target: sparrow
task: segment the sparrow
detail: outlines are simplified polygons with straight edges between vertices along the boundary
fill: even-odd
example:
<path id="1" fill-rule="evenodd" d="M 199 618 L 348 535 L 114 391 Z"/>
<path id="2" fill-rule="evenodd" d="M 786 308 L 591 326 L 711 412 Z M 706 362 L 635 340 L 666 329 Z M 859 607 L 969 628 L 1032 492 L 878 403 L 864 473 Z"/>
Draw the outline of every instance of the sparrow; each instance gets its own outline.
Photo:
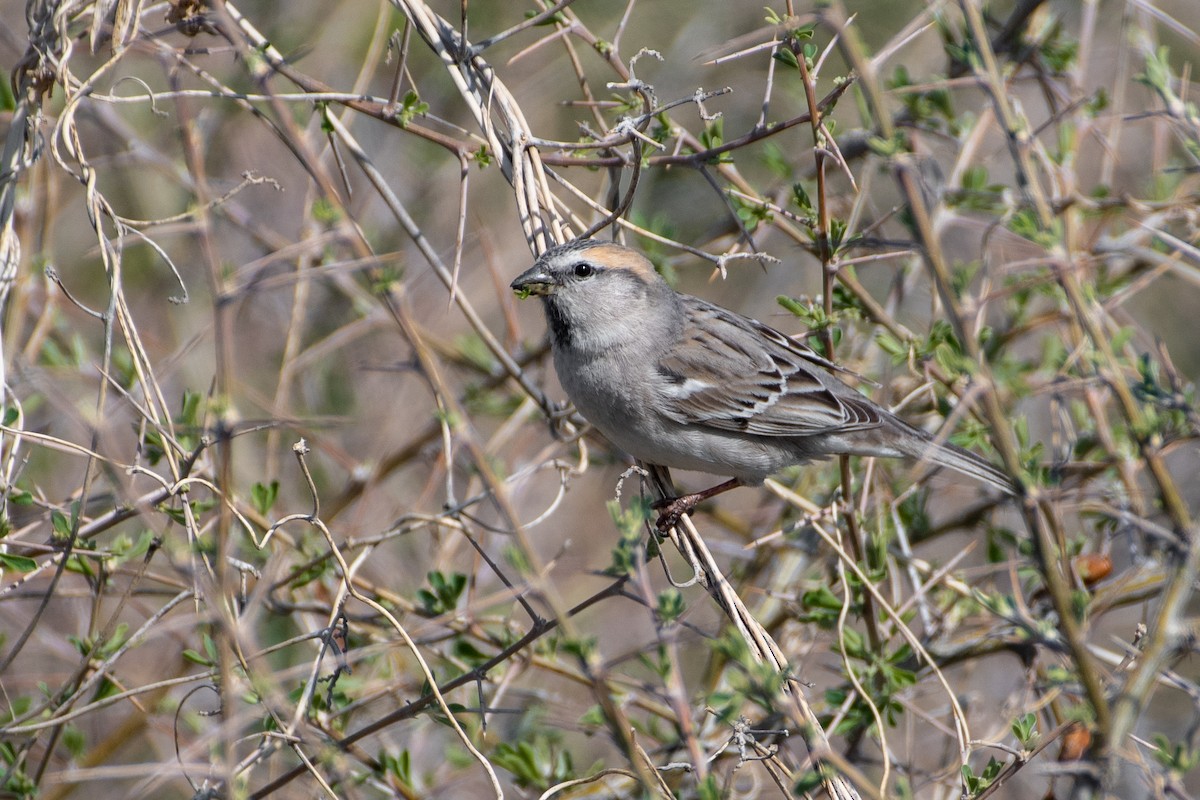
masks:
<path id="1" fill-rule="evenodd" d="M 851 374 L 803 343 L 760 322 L 693 296 L 674 291 L 639 251 L 608 241 L 577 239 L 547 250 L 510 285 L 519 297 L 539 296 L 545 312 L 556 372 L 567 395 L 579 412 L 613 444 L 644 463 L 725 476 L 730 479 L 703 491 L 660 501 L 657 528 L 667 530 L 701 501 L 739 486 L 754 486 L 785 467 L 839 455 L 913 458 L 956 470 L 1011 496 L 1018 487 L 1005 473 L 976 454 L 934 437 L 897 417 L 842 380 Z"/>

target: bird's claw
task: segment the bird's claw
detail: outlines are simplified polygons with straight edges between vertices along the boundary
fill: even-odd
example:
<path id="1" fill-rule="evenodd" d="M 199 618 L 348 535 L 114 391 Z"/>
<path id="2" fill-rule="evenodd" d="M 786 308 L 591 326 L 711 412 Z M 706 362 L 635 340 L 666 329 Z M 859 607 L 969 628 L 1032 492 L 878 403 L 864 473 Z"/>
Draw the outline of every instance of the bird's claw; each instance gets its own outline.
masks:
<path id="1" fill-rule="evenodd" d="M 666 498 L 653 503 L 652 508 L 659 511 L 659 516 L 655 524 L 656 528 L 660 533 L 664 533 L 676 526 L 683 515 L 692 513 L 700 500 L 694 495 L 685 495 L 680 497 Z"/>

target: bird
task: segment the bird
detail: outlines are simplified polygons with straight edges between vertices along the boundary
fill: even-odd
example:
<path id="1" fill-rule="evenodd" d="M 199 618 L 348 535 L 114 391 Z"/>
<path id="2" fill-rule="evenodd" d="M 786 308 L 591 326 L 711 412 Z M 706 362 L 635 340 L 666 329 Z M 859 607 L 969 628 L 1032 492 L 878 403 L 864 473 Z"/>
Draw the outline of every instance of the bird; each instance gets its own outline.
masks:
<path id="1" fill-rule="evenodd" d="M 609 241 L 581 237 L 549 248 L 510 285 L 519 298 L 538 296 L 544 308 L 556 373 L 569 399 L 586 420 L 614 445 L 644 463 L 726 477 L 726 481 L 702 491 L 660 500 L 657 528 L 667 530 L 704 500 L 740 486 L 755 486 L 783 468 L 840 455 L 912 458 L 958 471 L 1008 495 L 1017 495 L 1018 486 L 1007 474 L 977 454 L 936 438 L 886 410 L 841 378 L 854 375 L 799 340 L 731 310 L 673 289 L 640 251 Z"/>

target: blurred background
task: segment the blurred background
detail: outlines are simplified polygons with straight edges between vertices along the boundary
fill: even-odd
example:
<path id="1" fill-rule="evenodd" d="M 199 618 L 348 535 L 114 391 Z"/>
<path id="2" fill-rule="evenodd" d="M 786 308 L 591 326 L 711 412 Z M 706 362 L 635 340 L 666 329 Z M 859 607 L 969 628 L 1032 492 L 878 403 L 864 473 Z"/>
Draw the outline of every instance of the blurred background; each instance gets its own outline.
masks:
<path id="1" fill-rule="evenodd" d="M 5 2 L 0 2 L 5 150 L 2 183 L 3 538 L 0 542 L 0 794 L 13 797 L 122 796 L 436 797 L 517 796 L 642 796 L 649 763 L 678 797 L 769 797 L 821 792 L 803 736 L 755 735 L 763 762 L 724 747 L 742 717 L 762 730 L 792 727 L 776 704 L 780 682 L 749 658 L 724 613 L 700 586 L 680 586 L 693 568 L 667 544 L 658 564 L 629 460 L 569 416 L 547 355 L 541 308 L 507 289 L 551 238 L 585 231 L 637 180 L 619 235 L 646 251 L 673 284 L 805 339 L 866 378 L 861 389 L 912 421 L 985 455 L 1037 489 L 1027 512 L 958 477 L 896 463 L 818 464 L 779 475 L 778 489 L 741 489 L 702 509 L 695 521 L 729 582 L 788 658 L 848 780 L 867 796 L 1067 796 L 1085 783 L 1075 759 L 1112 768 L 1111 797 L 1186 796 L 1197 791 L 1197 670 L 1177 632 L 1195 623 L 1196 412 L 1200 118 L 1194 103 L 1200 8 L 1194 1 L 786 4 L 580 1 L 559 6 L 503 2 Z M 428 694 L 431 677 L 446 688 L 457 728 Z M 925 256 L 932 240 L 948 270 L 940 279 Z M 607 768 L 625 770 L 574 788 L 564 784 Z M 703 489 L 710 476 L 677 474 L 679 487 Z"/>

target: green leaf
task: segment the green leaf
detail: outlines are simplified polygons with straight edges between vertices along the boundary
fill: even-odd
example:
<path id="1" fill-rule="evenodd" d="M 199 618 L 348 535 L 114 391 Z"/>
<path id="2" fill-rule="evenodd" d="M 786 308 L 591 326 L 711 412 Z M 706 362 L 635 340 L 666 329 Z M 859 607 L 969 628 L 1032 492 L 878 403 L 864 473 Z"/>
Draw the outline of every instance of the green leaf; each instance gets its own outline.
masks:
<path id="1" fill-rule="evenodd" d="M 278 496 L 280 485 L 278 480 L 274 480 L 266 485 L 260 482 L 256 482 L 253 486 L 251 492 L 251 502 L 253 507 L 259 514 L 266 516 L 276 501 Z"/>
<path id="2" fill-rule="evenodd" d="M 774 59 L 787 66 L 794 69 L 799 69 L 799 63 L 794 53 L 789 49 L 785 47 L 778 47 L 773 54 Z"/>
<path id="3" fill-rule="evenodd" d="M 821 608 L 829 610 L 840 611 L 843 604 L 842 598 L 834 594 L 829 587 L 824 585 L 816 589 L 805 592 L 802 596 L 801 605 L 805 608 Z"/>
<path id="4" fill-rule="evenodd" d="M 1036 743 L 1037 731 L 1037 718 L 1035 714 L 1031 713 L 1027 713 L 1018 717 L 1012 724 L 1012 731 L 1017 741 L 1021 743 L 1022 747 L 1029 750 Z"/>
<path id="5" fill-rule="evenodd" d="M 802 183 L 792 183 L 792 202 L 805 213 L 808 214 L 813 214 L 813 207 L 810 196 Z"/>
<path id="6" fill-rule="evenodd" d="M 381 770 L 384 774 L 390 775 L 407 788 L 414 788 L 411 771 L 411 753 L 407 750 L 402 750 L 398 756 L 393 754 L 389 751 L 382 752 L 379 757 Z"/>
<path id="7" fill-rule="evenodd" d="M 487 661 L 492 656 L 481 651 L 472 643 L 466 639 L 462 638 L 457 638 L 454 642 L 452 649 L 453 656 L 464 661 L 473 667 L 479 666 Z"/>
<path id="8" fill-rule="evenodd" d="M 183 395 L 181 403 L 181 413 L 179 418 L 179 422 L 189 425 L 200 425 L 200 411 L 202 396 L 198 393 L 190 390 L 186 390 Z"/>
<path id="9" fill-rule="evenodd" d="M 54 509 L 51 513 L 51 517 L 52 527 L 55 539 L 62 540 L 70 539 L 72 529 L 71 521 L 61 511 Z"/>
<path id="10" fill-rule="evenodd" d="M 660 620 L 664 623 L 672 623 L 679 619 L 687 608 L 682 595 L 677 589 L 673 587 L 665 590 L 658 595 L 657 613 Z"/>
<path id="11" fill-rule="evenodd" d="M 439 571 L 433 571 L 427 574 L 427 579 L 431 590 L 421 589 L 417 591 L 417 597 L 425 613 L 431 616 L 436 616 L 451 612 L 457 607 L 459 599 L 467 584 L 467 576 L 462 573 L 453 573 L 448 576 Z"/>
<path id="12" fill-rule="evenodd" d="M 77 759 L 84 756 L 86 749 L 86 738 L 84 733 L 78 728 L 73 725 L 67 725 L 63 731 L 62 738 L 65 747 L 72 757 Z"/>
<path id="13" fill-rule="evenodd" d="M 718 148 L 724 143 L 723 136 L 723 117 L 719 117 L 709 123 L 705 129 L 700 135 L 700 140 L 704 150 L 710 150 Z M 713 164 L 722 163 L 732 163 L 733 159 L 729 152 L 709 157 L 709 163 Z"/>
<path id="14" fill-rule="evenodd" d="M 211 667 L 215 666 L 215 662 L 211 661 L 200 653 L 192 649 L 185 649 L 182 654 L 185 659 L 201 666 L 206 667 Z"/>
<path id="15" fill-rule="evenodd" d="M 567 20 L 561 11 L 553 14 L 539 22 L 536 26 L 548 26 L 558 24 L 567 24 Z M 525 19 L 532 19 L 542 12 L 529 10 L 525 12 Z"/>
<path id="16" fill-rule="evenodd" d="M 15 111 L 16 105 L 15 97 L 12 91 L 12 77 L 10 71 L 3 71 L 0 75 L 0 111 L 7 112 Z"/>
<path id="17" fill-rule="evenodd" d="M 393 115 L 401 128 L 407 128 L 416 116 L 422 115 L 428 112 L 429 108 L 428 104 L 420 100 L 419 95 L 413 90 L 408 90 L 398 110 L 393 109 Z"/>
<path id="18" fill-rule="evenodd" d="M 642 546 L 643 530 L 652 513 L 650 501 L 639 497 L 633 499 L 628 509 L 623 509 L 616 500 L 607 502 L 607 509 L 621 535 L 616 547 L 612 551 L 612 563 L 606 570 L 607 574 L 616 576 L 630 574 L 639 562 L 639 551 Z"/>
<path id="19" fill-rule="evenodd" d="M 36 561 L 32 558 L 5 553 L 0 553 L 0 567 L 18 572 L 24 573 L 33 571 L 37 565 Z"/>

